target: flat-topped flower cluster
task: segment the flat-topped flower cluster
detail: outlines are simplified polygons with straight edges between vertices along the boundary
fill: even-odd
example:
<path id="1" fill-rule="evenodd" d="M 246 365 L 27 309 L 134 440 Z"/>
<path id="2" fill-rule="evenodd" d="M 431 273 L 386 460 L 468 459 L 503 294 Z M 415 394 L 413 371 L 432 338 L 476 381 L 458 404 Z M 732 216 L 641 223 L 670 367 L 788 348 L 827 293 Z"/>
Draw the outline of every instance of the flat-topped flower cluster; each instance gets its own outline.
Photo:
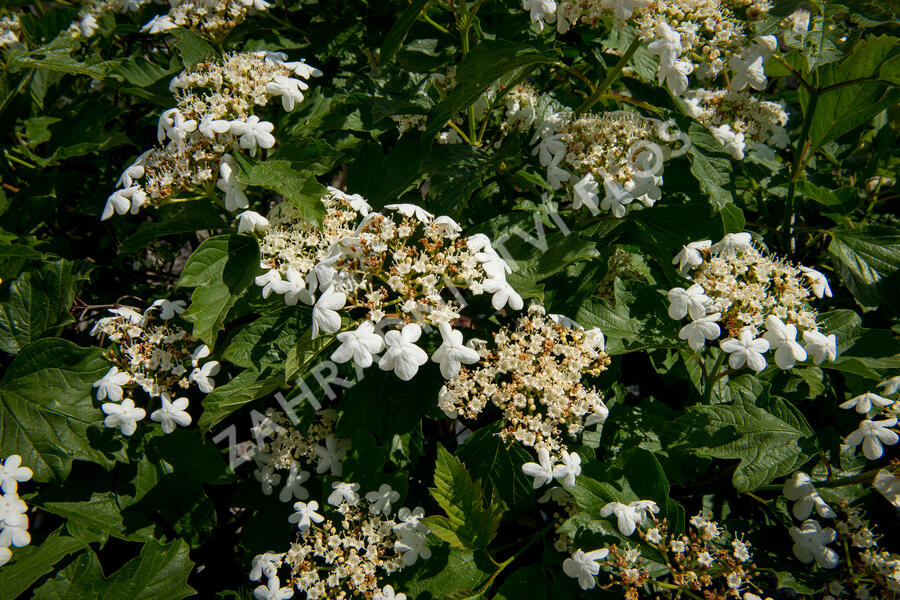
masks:
<path id="1" fill-rule="evenodd" d="M 421 559 L 427 559 L 431 556 L 426 537 L 430 530 L 421 521 L 425 514 L 421 506 L 411 510 L 403 506 L 394 514 L 392 503 L 399 501 L 399 493 L 385 485 L 360 497 L 358 484 L 336 482 L 325 507 L 320 508 L 317 501 L 294 503 L 295 512 L 288 520 L 299 528 L 298 538 L 286 553 L 265 553 L 254 558 L 250 579 L 256 582 L 265 576 L 267 583 L 258 587 L 253 594 L 260 599 L 293 598 L 294 588 L 311 600 L 321 598 L 406 598 L 403 594 L 395 595 L 393 587 L 384 583 L 384 579 Z M 279 571 L 283 572 L 286 587 L 282 587 Z"/>
<path id="2" fill-rule="evenodd" d="M 722 240 L 714 244 L 709 240 L 692 242 L 684 246 L 672 262 L 694 283 L 687 288 L 675 287 L 668 292 L 670 318 L 680 320 L 689 316 L 692 322 L 682 328 L 679 335 L 695 350 L 703 348 L 707 340 L 715 340 L 724 332 L 728 337 L 720 342 L 721 349 L 730 354 L 729 363 L 735 370 L 747 366 L 757 372 L 766 367 L 765 351 L 775 351 L 775 362 L 781 369 L 787 369 L 810 356 L 816 364 L 836 359 L 836 336 L 821 334 L 816 325 L 817 312 L 810 304 L 812 297 L 832 296 L 827 280 L 820 272 L 764 252 L 754 244 L 749 233 L 726 234 Z M 802 332 L 803 347 L 797 339 Z"/>
<path id="3" fill-rule="evenodd" d="M 503 427 L 498 435 L 505 441 L 514 441 L 538 451 L 540 463 L 530 463 L 526 473 L 535 478 L 535 488 L 550 482 L 555 478 L 571 487 L 580 471 L 580 456 L 568 451 L 566 439 L 576 440 L 584 428 L 604 421 L 608 413 L 600 391 L 582 380 L 587 376 L 595 375 L 605 370 L 611 360 L 604 351 L 604 338 L 598 329 L 587 331 L 568 319 L 545 315 L 539 310 L 531 310 L 513 327 L 504 327 L 494 334 L 492 347 L 484 343 L 477 345 L 480 361 L 471 367 L 461 367 L 459 374 L 447 382 L 440 391 L 438 404 L 448 417 L 475 419 L 491 405 L 501 411 Z"/>
<path id="4" fill-rule="evenodd" d="M 708 127 L 715 137 L 732 155 L 735 160 L 742 160 L 747 152 L 754 152 L 762 157 L 774 160 L 773 146 L 779 149 L 786 147 L 789 141 L 785 128 L 788 118 L 783 103 L 759 100 L 745 91 L 737 92 L 726 90 L 697 89 L 688 91 L 684 98 L 687 113 Z"/>
<path id="5" fill-rule="evenodd" d="M 115 192 L 109 196 L 101 218 L 106 219 L 115 214 L 136 213 L 145 205 L 159 206 L 165 203 L 176 193 L 191 190 L 212 196 L 214 187 L 224 192 L 225 209 L 232 211 L 249 206 L 243 185 L 238 182 L 239 169 L 232 154 L 244 150 L 254 157 L 258 150 L 274 147 L 273 124 L 254 114 L 257 107 L 266 106 L 272 97 L 279 97 L 284 110 L 290 111 L 304 99 L 303 91 L 308 90 L 307 79 L 322 73 L 301 61 L 289 62 L 283 53 L 261 51 L 227 54 L 220 61 L 199 63 L 172 79 L 170 87 L 177 100 L 176 106 L 162 113 L 157 130 L 159 145 L 143 153 L 121 175 Z"/>
<path id="6" fill-rule="evenodd" d="M 340 364 L 353 359 L 356 365 L 365 369 L 377 361 L 380 369 L 394 371 L 402 380 L 410 380 L 429 357 L 416 343 L 422 334 L 422 325 L 438 327 L 444 344 L 431 357 L 448 379 L 457 373 L 460 365 L 478 361 L 478 353 L 462 344 L 462 333 L 449 326 L 462 315 L 461 289 L 473 295 L 490 294 L 493 308 L 521 309 L 524 301 L 505 279 L 510 268 L 492 247 L 489 239 L 481 233 L 467 238 L 461 236 L 461 227 L 448 216 L 437 217 L 412 204 L 387 205 L 384 212 L 374 212 L 362 196 L 345 194 L 333 188 L 321 199 L 327 210 L 320 230 L 282 202 L 266 222 L 260 245 L 264 274 L 255 279 L 265 298 L 272 293 L 283 295 L 287 305 L 302 303 L 313 306 L 312 336 L 336 333 L 341 345 L 331 358 Z"/>
<path id="7" fill-rule="evenodd" d="M 14 454 L 5 458 L 0 465 L 0 566 L 5 565 L 12 557 L 11 547 L 17 548 L 27 546 L 31 541 L 31 536 L 29 532 L 28 506 L 18 495 L 18 484 L 28 481 L 33 477 L 32 469 L 22 465 L 21 456 Z"/>
<path id="8" fill-rule="evenodd" d="M 188 411 L 189 399 L 177 396 L 194 387 L 204 394 L 212 392 L 215 386 L 213 376 L 219 372 L 219 362 L 207 359 L 211 350 L 171 320 L 186 309 L 184 301 L 157 300 L 142 313 L 130 307 L 110 309 L 114 316 L 101 318 L 91 331 L 92 335 L 112 342 L 105 355 L 113 365 L 101 379 L 94 383 L 97 401 L 103 402 L 101 409 L 106 415 L 105 426 L 118 429 L 128 437 L 136 431 L 137 425 L 147 414 L 145 408 L 135 405 L 136 391 L 140 388 L 150 400 L 157 399 L 161 406 L 150 414 L 150 419 L 160 423 L 163 433 L 171 433 L 178 426 L 186 427 L 192 420 Z"/>
<path id="9" fill-rule="evenodd" d="M 554 190 L 565 184 L 571 188 L 574 208 L 585 206 L 594 214 L 602 210 L 610 211 L 617 217 L 624 217 L 627 206 L 636 200 L 648 207 L 661 198 L 663 164 L 671 155 L 670 144 L 675 140 L 667 125 L 657 120 L 645 118 L 632 112 L 616 111 L 597 115 L 593 114 L 578 117 L 570 113 L 554 113 L 540 124 L 532 141 L 535 146 L 533 152 L 547 171 L 547 180 Z"/>

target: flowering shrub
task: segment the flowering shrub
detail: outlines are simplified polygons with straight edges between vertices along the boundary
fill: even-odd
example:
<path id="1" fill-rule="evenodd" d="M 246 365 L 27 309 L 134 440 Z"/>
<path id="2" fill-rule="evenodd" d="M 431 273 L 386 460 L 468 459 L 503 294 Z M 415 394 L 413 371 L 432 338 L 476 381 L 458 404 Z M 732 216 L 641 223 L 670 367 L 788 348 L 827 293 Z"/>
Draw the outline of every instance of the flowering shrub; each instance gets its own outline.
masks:
<path id="1" fill-rule="evenodd" d="M 426 0 L 312 3 L 283 0 L 77 0 L 0 3 L 0 115 L 0 598 L 143 599 L 188 598 L 369 600 L 615 598 L 682 599 L 897 598 L 900 589 L 900 324 L 896 304 L 900 267 L 896 175 L 900 161 L 900 17 L 891 3 L 752 0 Z"/>

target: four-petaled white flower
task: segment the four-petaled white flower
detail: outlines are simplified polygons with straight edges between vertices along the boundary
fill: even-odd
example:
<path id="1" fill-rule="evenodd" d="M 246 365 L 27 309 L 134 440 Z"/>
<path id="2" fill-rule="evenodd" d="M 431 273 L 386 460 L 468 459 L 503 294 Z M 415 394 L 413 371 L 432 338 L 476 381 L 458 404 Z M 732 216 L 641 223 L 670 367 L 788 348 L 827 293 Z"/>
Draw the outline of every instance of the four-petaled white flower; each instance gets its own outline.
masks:
<path id="1" fill-rule="evenodd" d="M 809 563 L 815 560 L 821 567 L 831 569 L 835 568 L 839 562 L 838 553 L 825 545 L 834 541 L 837 533 L 831 527 L 823 529 L 817 521 L 810 519 L 803 522 L 800 527 L 794 527 L 790 528 L 790 534 L 794 542 L 793 551 L 796 557 L 804 563 Z"/>
<path id="2" fill-rule="evenodd" d="M 828 297 L 832 297 L 832 293 L 827 279 L 824 274 L 814 269 L 804 266 L 800 266 L 799 268 L 809 281 L 815 296 L 819 298 Z"/>
<path id="3" fill-rule="evenodd" d="M 317 473 L 323 473 L 330 471 L 332 475 L 340 476 L 342 473 L 342 461 L 346 454 L 348 449 L 346 441 L 337 439 L 333 436 L 328 436 L 325 440 L 325 446 L 316 445 L 314 449 L 317 459 Z"/>
<path id="4" fill-rule="evenodd" d="M 821 518 L 835 518 L 835 513 L 821 497 L 812 483 L 809 475 L 801 471 L 797 471 L 783 486 L 783 495 L 789 500 L 794 502 L 792 510 L 794 517 L 801 521 L 808 518 L 814 509 Z"/>
<path id="5" fill-rule="evenodd" d="M 219 119 L 213 119 L 211 115 L 207 114 L 202 117 L 197 129 L 201 134 L 210 139 L 215 138 L 216 134 L 222 134 L 228 132 L 231 126 L 230 121 Z"/>
<path id="6" fill-rule="evenodd" d="M 94 383 L 92 387 L 97 388 L 97 400 L 101 401 L 108 399 L 112 402 L 121 402 L 124 393 L 122 387 L 131 381 L 131 375 L 126 372 L 119 372 L 117 367 L 113 366 L 109 370 L 102 378 Z"/>
<path id="7" fill-rule="evenodd" d="M 522 471 L 527 475 L 534 478 L 533 485 L 535 489 L 552 482 L 554 477 L 553 472 L 553 465 L 549 454 L 549 450 L 544 446 L 540 446 L 538 450 L 539 463 L 527 462 L 522 467 Z"/>
<path id="8" fill-rule="evenodd" d="M 370 491 L 365 495 L 366 500 L 373 504 L 372 511 L 377 514 L 379 512 L 386 516 L 390 514 L 393 502 L 399 501 L 400 494 L 392 489 L 389 484 L 382 484 L 377 491 Z"/>
<path id="9" fill-rule="evenodd" d="M 464 345 L 462 332 L 452 329 L 448 322 L 440 322 L 439 329 L 443 342 L 432 356 L 432 361 L 440 364 L 441 374 L 448 380 L 459 374 L 462 364 L 472 364 L 480 361 L 480 356 L 477 351 Z"/>
<path id="10" fill-rule="evenodd" d="M 307 503 L 300 501 L 294 503 L 294 507 L 295 513 L 289 516 L 288 521 L 292 523 L 297 523 L 298 529 L 304 532 L 310 528 L 314 522 L 317 524 L 324 521 L 324 516 L 316 512 L 319 506 L 317 501 L 312 500 Z"/>
<path id="11" fill-rule="evenodd" d="M 189 380 L 194 382 L 202 393 L 209 394 L 215 389 L 215 380 L 211 377 L 219 372 L 219 363 L 216 361 L 209 361 L 199 367 L 194 368 L 189 376 Z"/>
<path id="12" fill-rule="evenodd" d="M 255 232 L 265 232 L 269 227 L 269 223 L 267 219 L 257 212 L 250 210 L 245 210 L 236 217 L 239 219 L 238 229 L 238 233 Z"/>
<path id="13" fill-rule="evenodd" d="M 728 233 L 718 242 L 711 246 L 711 251 L 716 252 L 732 251 L 739 252 L 749 250 L 752 246 L 752 238 L 750 233 L 744 232 L 738 233 Z"/>
<path id="14" fill-rule="evenodd" d="M 704 347 L 707 340 L 712 340 L 717 339 L 721 331 L 719 325 L 715 322 L 722 316 L 719 312 L 693 321 L 682 328 L 679 333 L 679 338 L 688 341 L 690 347 L 694 350 L 699 350 Z"/>
<path id="15" fill-rule="evenodd" d="M 820 364 L 826 360 L 835 361 L 837 354 L 837 344 L 836 337 L 833 333 L 827 336 L 817 331 L 808 330 L 803 332 L 803 339 L 805 343 L 805 349 L 816 365 Z"/>
<path id="16" fill-rule="evenodd" d="M 627 536 L 631 536 L 634 532 L 636 528 L 646 517 L 646 512 L 657 513 L 659 509 L 655 502 L 644 500 L 632 502 L 628 505 L 618 502 L 611 502 L 605 505 L 601 510 L 601 516 L 604 517 L 615 515 L 617 519 L 617 526 L 621 534 Z"/>
<path id="17" fill-rule="evenodd" d="M 302 91 L 307 90 L 309 86 L 303 81 L 281 75 L 276 75 L 272 80 L 266 84 L 266 91 L 270 94 L 280 96 L 284 110 L 290 113 L 294 108 L 296 103 L 303 101 L 304 97 Z"/>
<path id="18" fill-rule="evenodd" d="M 275 472 L 273 465 L 264 465 L 254 471 L 254 477 L 260 482 L 262 492 L 266 495 L 271 495 L 275 486 L 279 485 L 282 478 L 280 474 Z"/>
<path id="19" fill-rule="evenodd" d="M 394 550 L 402 554 L 402 561 L 405 566 L 411 566 L 419 557 L 426 559 L 431 558 L 431 552 L 427 545 L 427 540 L 426 536 L 414 530 L 409 529 L 405 529 L 400 532 L 400 537 L 394 544 Z"/>
<path id="20" fill-rule="evenodd" d="M 425 223 L 430 222 L 434 215 L 414 204 L 404 203 L 396 204 L 385 205 L 385 209 L 394 210 L 407 217 L 414 217 L 421 222 Z"/>
<path id="21" fill-rule="evenodd" d="M 125 399 L 121 404 L 113 403 L 105 403 L 101 406 L 101 410 L 108 416 L 104 419 L 104 425 L 109 428 L 114 428 L 118 427 L 123 435 L 130 436 L 136 431 L 138 421 L 142 420 L 146 415 L 145 409 L 140 408 L 136 408 L 133 399 Z"/>
<path id="22" fill-rule="evenodd" d="M 306 500 L 309 496 L 309 492 L 302 484 L 309 479 L 310 473 L 301 469 L 300 464 L 296 462 L 292 462 L 285 484 L 279 494 L 279 500 L 282 502 L 288 502 L 293 499 L 300 500 Z"/>
<path id="23" fill-rule="evenodd" d="M 407 531 L 414 532 L 425 535 L 429 532 L 429 528 L 423 524 L 420 520 L 426 516 L 423 507 L 417 507 L 411 511 L 408 507 L 403 507 L 398 511 L 397 518 L 401 522 L 393 527 L 393 532 L 400 532 Z"/>
<path id="24" fill-rule="evenodd" d="M 384 339 L 374 331 L 374 324 L 370 321 L 363 321 L 356 330 L 339 333 L 336 337 L 341 344 L 332 354 L 330 358 L 336 363 L 341 364 L 348 362 L 352 358 L 357 367 L 366 368 L 372 365 L 374 357 L 384 349 Z"/>
<path id="25" fill-rule="evenodd" d="M 386 585 L 382 590 L 378 592 L 373 596 L 373 600 L 407 600 L 407 596 L 403 593 L 395 593 L 391 585 Z"/>
<path id="26" fill-rule="evenodd" d="M 332 485 L 333 490 L 327 499 L 328 503 L 334 506 L 338 506 L 345 503 L 351 506 L 356 505 L 359 500 L 359 496 L 358 491 L 360 486 L 356 483 L 334 482 Z"/>
<path id="27" fill-rule="evenodd" d="M 769 342 L 771 348 L 775 350 L 775 361 L 778 367 L 785 370 L 793 367 L 796 361 L 806 360 L 807 354 L 804 348 L 796 341 L 797 329 L 794 324 L 784 324 L 777 316 L 769 315 L 766 319 L 766 332 L 763 337 Z"/>
<path id="28" fill-rule="evenodd" d="M 254 280 L 255 285 L 262 287 L 261 294 L 264 299 L 268 298 L 271 293 L 278 290 L 282 281 L 281 274 L 277 269 L 273 269 L 263 266 L 263 268 L 268 269 L 261 275 L 257 276 Z"/>
<path id="29" fill-rule="evenodd" d="M 877 387 L 881 388 L 882 392 L 885 396 L 889 396 L 894 394 L 900 391 L 900 375 L 898 375 L 879 383 Z"/>
<path id="30" fill-rule="evenodd" d="M 581 456 L 574 452 L 570 453 L 563 451 L 561 454 L 562 463 L 557 465 L 553 469 L 553 477 L 558 480 L 566 487 L 570 487 L 574 486 L 576 478 L 581 472 Z"/>
<path id="31" fill-rule="evenodd" d="M 573 186 L 573 191 L 574 195 L 573 202 L 573 208 L 578 209 L 583 205 L 587 207 L 592 214 L 596 214 L 599 210 L 599 185 L 590 172 Z"/>
<path id="32" fill-rule="evenodd" d="M 259 585 L 254 591 L 254 597 L 258 600 L 289 600 L 294 596 L 293 587 L 282 587 L 277 576 L 274 576 L 268 579 L 267 585 Z"/>
<path id="33" fill-rule="evenodd" d="M 681 251 L 673 259 L 672 264 L 677 266 L 680 272 L 685 273 L 690 269 L 701 265 L 703 261 L 703 256 L 702 251 L 709 250 L 711 246 L 711 240 L 703 240 L 701 241 L 691 242 L 683 246 Z"/>
<path id="34" fill-rule="evenodd" d="M 706 316 L 706 307 L 711 303 L 711 299 L 706 295 L 703 287 L 698 284 L 694 284 L 686 290 L 679 287 L 671 289 L 668 293 L 668 299 L 670 303 L 668 313 L 671 318 L 677 320 L 683 319 L 689 313 L 692 319 L 700 319 Z"/>
<path id="35" fill-rule="evenodd" d="M 159 308 L 159 315 L 162 320 L 169 320 L 185 312 L 186 310 L 186 305 L 185 301 L 181 300 L 170 301 L 166 299 L 156 299 L 148 310 L 155 308 Z"/>
<path id="36" fill-rule="evenodd" d="M 419 367 L 425 364 L 428 360 L 428 354 L 414 343 L 420 338 L 422 331 L 420 326 L 415 323 L 409 323 L 400 330 L 393 330 L 386 333 L 385 340 L 386 351 L 379 361 L 379 368 L 386 371 L 392 370 L 402 381 L 408 381 L 415 375 Z"/>
<path id="37" fill-rule="evenodd" d="M 313 296 L 307 288 L 305 280 L 300 272 L 289 266 L 286 271 L 284 280 L 279 279 L 273 283 L 273 290 L 279 294 L 284 295 L 285 304 L 289 306 L 294 306 L 300 301 L 308 305 L 313 303 Z"/>
<path id="38" fill-rule="evenodd" d="M 170 397 L 166 392 L 162 392 L 160 396 L 161 402 L 161 408 L 151 413 L 150 418 L 152 421 L 159 422 L 161 426 L 161 430 L 166 434 L 172 433 L 178 426 L 187 427 L 191 422 L 191 417 L 187 410 L 189 403 L 187 397 L 177 398 L 174 402 L 170 401 Z"/>
<path id="39" fill-rule="evenodd" d="M 765 88 L 767 81 L 764 69 L 764 57 L 757 53 L 749 52 L 745 52 L 738 56 L 732 56 L 729 60 L 728 64 L 734 74 L 732 80 L 732 88 L 736 91 L 740 91 L 749 86 L 756 90 L 761 90 Z"/>
<path id="40" fill-rule="evenodd" d="M 879 421 L 864 420 L 859 424 L 858 429 L 845 438 L 844 443 L 852 448 L 862 444 L 864 454 L 868 460 L 875 460 L 881 457 L 883 453 L 883 445 L 895 445 L 900 440 L 900 436 L 889 428 L 895 427 L 899 421 L 896 417 Z"/>
<path id="41" fill-rule="evenodd" d="M 257 147 L 265 149 L 273 147 L 275 143 L 275 139 L 271 132 L 275 126 L 270 122 L 266 121 L 261 121 L 257 115 L 252 115 L 245 120 L 238 119 L 231 121 L 231 131 L 234 135 L 239 136 L 239 144 L 241 148 L 249 150 L 250 156 L 255 156 Z"/>
<path id="42" fill-rule="evenodd" d="M 605 181 L 604 184 L 605 195 L 600 205 L 601 209 L 610 211 L 618 218 L 623 218 L 626 213 L 626 206 L 630 204 L 634 199 L 634 195 L 617 182 Z"/>
<path id="43" fill-rule="evenodd" d="M 123 189 L 117 189 L 109 196 L 107 202 L 101 215 L 101 220 L 105 220 L 111 217 L 113 213 L 121 215 L 130 211 L 133 214 L 137 214 L 139 210 L 147 201 L 147 194 L 139 185 L 134 185 Z"/>
<path id="44" fill-rule="evenodd" d="M 196 130 L 198 125 L 197 121 L 193 119 L 185 119 L 184 115 L 176 107 L 163 112 L 159 120 L 157 133 L 159 142 L 162 143 L 167 137 L 176 143 L 179 148 L 184 148 L 186 139 L 188 134 Z"/>
<path id="45" fill-rule="evenodd" d="M 6 458 L 0 466 L 0 490 L 7 494 L 17 494 L 18 487 L 18 483 L 27 481 L 32 478 L 33 473 L 30 468 L 21 466 L 22 458 L 16 454 L 12 454 Z"/>
<path id="46" fill-rule="evenodd" d="M 592 589 L 596 584 L 595 576 L 599 573 L 599 566 L 596 561 L 604 559 L 609 555 L 608 549 L 598 549 L 586 553 L 579 549 L 563 562 L 563 571 L 569 577 L 577 579 L 580 587 L 584 590 Z"/>
<path id="47" fill-rule="evenodd" d="M 855 408 L 856 412 L 863 414 L 867 414 L 874 406 L 882 408 L 892 405 L 894 401 L 870 392 L 866 392 L 848 400 L 838 406 L 843 409 L 851 409 Z"/>
<path id="48" fill-rule="evenodd" d="M 340 329 L 341 319 L 337 311 L 343 308 L 347 300 L 346 295 L 340 292 L 335 291 L 334 287 L 330 286 L 319 298 L 313 309 L 312 339 L 316 339 L 320 331 L 327 333 L 335 333 Z"/>
<path id="49" fill-rule="evenodd" d="M 755 338 L 756 330 L 752 327 L 745 327 L 740 330 L 738 338 L 728 338 L 720 342 L 720 348 L 729 355 L 729 366 L 733 369 L 739 369 L 746 365 L 751 369 L 758 373 L 766 367 L 767 362 L 763 354 L 770 348 L 769 343 L 765 338 Z"/>
<path id="50" fill-rule="evenodd" d="M 277 575 L 278 565 L 285 555 L 282 553 L 264 553 L 254 557 L 251 564 L 251 570 L 249 576 L 250 580 L 258 581 L 264 574 L 268 580 Z"/>
<path id="51" fill-rule="evenodd" d="M 524 306 L 524 302 L 521 296 L 506 280 L 504 275 L 492 277 L 484 280 L 482 284 L 484 291 L 488 293 L 493 294 L 491 303 L 495 310 L 500 310 L 507 305 L 514 310 L 521 310 Z"/>

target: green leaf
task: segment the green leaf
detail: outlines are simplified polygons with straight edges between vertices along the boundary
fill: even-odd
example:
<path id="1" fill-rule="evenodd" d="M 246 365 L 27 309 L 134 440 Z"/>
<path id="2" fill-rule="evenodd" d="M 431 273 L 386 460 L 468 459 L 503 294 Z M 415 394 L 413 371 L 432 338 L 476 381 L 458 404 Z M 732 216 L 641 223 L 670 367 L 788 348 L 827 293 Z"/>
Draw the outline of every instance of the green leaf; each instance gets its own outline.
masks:
<path id="1" fill-rule="evenodd" d="M 302 334 L 306 333 L 310 319 L 310 312 L 297 306 L 286 306 L 270 314 L 264 315 L 253 322 L 238 330 L 223 354 L 222 359 L 244 368 L 262 368 L 284 362 L 291 351 L 295 349 Z"/>
<path id="2" fill-rule="evenodd" d="M 192 31 L 180 28 L 176 28 L 166 32 L 177 39 L 175 45 L 181 56 L 185 68 L 188 68 L 198 63 L 208 56 L 215 54 L 215 50 L 211 44 L 202 37 Z"/>
<path id="3" fill-rule="evenodd" d="M 807 462 L 812 454 L 802 443 L 814 435 L 802 414 L 786 400 L 768 396 L 765 388 L 754 376 L 744 375 L 727 383 L 733 398 L 731 405 L 691 406 L 679 421 L 684 427 L 686 438 L 698 455 L 726 459 L 737 459 L 741 461 L 733 477 L 733 484 L 738 492 L 752 491 L 776 478 L 789 474 Z"/>
<path id="4" fill-rule="evenodd" d="M 692 143 L 688 152 L 691 163 L 690 171 L 698 181 L 701 190 L 706 196 L 715 210 L 720 211 L 734 200 L 731 192 L 732 184 L 732 162 L 730 156 L 726 154 L 723 147 L 712 135 L 708 129 L 692 121 L 687 131 Z"/>
<path id="5" fill-rule="evenodd" d="M 828 251 L 843 282 L 853 294 L 857 302 L 864 307 L 875 307 L 888 297 L 890 288 L 896 289 L 900 267 L 900 236 L 894 228 L 875 226 L 870 226 L 854 229 L 836 229 L 831 232 L 832 240 L 828 247 Z"/>
<path id="6" fill-rule="evenodd" d="M 320 200 L 327 190 L 316 180 L 314 175 L 300 165 L 286 160 L 271 159 L 263 161 L 253 161 L 240 154 L 235 155 L 241 169 L 241 173 L 238 178 L 241 183 L 252 186 L 258 186 L 280 194 L 306 217 L 312 220 L 320 220 L 324 215 L 324 208 Z"/>
<path id="7" fill-rule="evenodd" d="M 19 244 L 0 245 L 0 280 L 15 279 L 25 265 L 33 261 L 42 259 L 42 253 L 28 246 Z"/>
<path id="8" fill-rule="evenodd" d="M 547 578 L 540 564 L 532 564 L 518 569 L 508 576 L 492 600 L 520 600 L 524 598 L 531 600 L 543 600 L 547 598 Z"/>
<path id="9" fill-rule="evenodd" d="M 275 369 L 270 367 L 260 371 L 254 368 L 247 369 L 222 386 L 216 387 L 214 391 L 206 396 L 203 400 L 204 411 L 198 422 L 198 427 L 205 433 L 232 413 L 248 403 L 271 393 L 282 386 L 284 382 L 283 375 Z"/>
<path id="10" fill-rule="evenodd" d="M 452 593 L 479 588 L 487 581 L 495 570 L 495 566 L 484 552 L 475 552 L 442 546 L 438 546 L 432 553 L 432 557 L 414 569 L 406 569 L 400 574 L 401 584 L 395 587 L 403 590 L 409 597 L 418 600 L 435 600 L 443 598 Z"/>
<path id="11" fill-rule="evenodd" d="M 358 153 L 356 158 L 349 168 L 347 185 L 348 191 L 361 194 L 377 208 L 394 202 L 420 178 L 420 162 L 423 158 L 418 136 L 407 132 L 385 155 L 382 151 L 380 145 L 372 143 L 364 145 Z"/>
<path id="12" fill-rule="evenodd" d="M 306 373 L 324 350 L 334 341 L 335 336 L 327 334 L 320 334 L 317 338 L 312 339 L 312 328 L 306 329 L 289 351 L 284 363 L 284 377 L 286 381 Z"/>
<path id="13" fill-rule="evenodd" d="M 88 430 L 91 425 L 100 425 L 103 414 L 92 405 L 92 385 L 109 370 L 110 365 L 97 348 L 82 348 L 63 339 L 48 338 L 39 340 L 24 348 L 13 360 L 0 381 L 0 455 L 20 454 L 23 459 L 23 463 L 33 470 L 37 481 L 61 480 L 68 474 L 74 459 L 97 462 L 102 465 L 110 465 L 111 461 L 100 451 L 92 447 Z"/>
<path id="14" fill-rule="evenodd" d="M 44 510 L 62 517 L 68 521 L 100 536 L 103 541 L 109 536 L 130 541 L 146 541 L 154 535 L 154 525 L 144 514 L 133 511 L 124 511 L 119 503 L 119 497 L 112 491 L 94 491 L 87 500 L 69 501 L 61 501 L 38 498 L 34 502 Z"/>
<path id="15" fill-rule="evenodd" d="M 54 42 L 49 45 L 34 50 L 25 55 L 18 55 L 11 61 L 10 68 L 12 72 L 25 68 L 44 70 L 74 75 L 86 76 L 101 80 L 106 77 L 110 68 L 117 65 L 117 61 L 104 62 L 97 59 L 97 55 L 92 59 L 81 62 L 71 57 L 72 47 L 64 47 Z"/>
<path id="16" fill-rule="evenodd" d="M 138 227 L 137 231 L 124 240 L 119 247 L 119 255 L 120 259 L 145 249 L 149 243 L 160 238 L 171 235 L 189 233 L 193 234 L 201 230 L 221 229 L 227 225 L 222 216 L 222 211 L 212 205 L 206 200 L 183 202 L 164 206 L 158 211 L 154 220 L 143 223 Z"/>
<path id="17" fill-rule="evenodd" d="M 218 332 L 222 330 L 228 313 L 259 271 L 259 249 L 256 239 L 248 235 L 226 234 L 206 239 L 189 258 L 178 282 L 179 287 L 196 287 L 191 298 L 191 306 L 181 317 L 193 324 L 193 334 L 212 348 L 215 344 Z"/>
<path id="18" fill-rule="evenodd" d="M 67 556 L 85 548 L 84 543 L 77 539 L 62 534 L 62 527 L 53 532 L 39 545 L 33 545 L 14 550 L 11 562 L 3 566 L 2 577 L 0 581 L 0 597 L 14 599 L 23 593 L 35 582 L 53 569 L 54 565 Z"/>
<path id="19" fill-rule="evenodd" d="M 464 444 L 457 449 L 456 456 L 465 463 L 472 475 L 488 481 L 512 510 L 521 511 L 530 507 L 534 502 L 534 494 L 531 481 L 521 470 L 523 464 L 534 461 L 530 455 L 520 444 L 501 440 L 497 434 L 502 425 L 498 422 L 494 425 L 480 428 L 467 438 Z"/>
<path id="20" fill-rule="evenodd" d="M 439 444 L 437 454 L 435 476 L 435 487 L 429 489 L 430 494 L 447 513 L 448 517 L 432 516 L 423 520 L 434 534 L 457 548 L 476 549 L 486 547 L 494 537 L 502 515 L 502 509 L 493 501 L 486 508 L 480 480 L 473 481 L 465 466 Z"/>
<path id="21" fill-rule="evenodd" d="M 554 58 L 531 45 L 526 45 L 504 40 L 483 40 L 467 54 L 457 68 L 457 83 L 445 99 L 439 103 L 431 110 L 423 137 L 425 141 L 431 140 L 456 114 L 471 105 L 496 81 L 504 75 L 514 70 L 534 65 L 552 63 Z"/>
<path id="22" fill-rule="evenodd" d="M 83 281 L 88 279 L 89 267 L 86 263 L 62 260 L 43 264 L 39 270 L 23 272 L 0 297 L 0 350 L 13 354 L 17 353 L 30 343 L 62 326 L 75 321 L 68 312 L 71 304 Z"/>
<path id="23" fill-rule="evenodd" d="M 428 0 L 413 0 L 385 36 L 381 48 L 379 60 L 379 65 L 384 66 L 392 60 L 400 48 L 409 31 L 422 9 L 427 3 Z"/>

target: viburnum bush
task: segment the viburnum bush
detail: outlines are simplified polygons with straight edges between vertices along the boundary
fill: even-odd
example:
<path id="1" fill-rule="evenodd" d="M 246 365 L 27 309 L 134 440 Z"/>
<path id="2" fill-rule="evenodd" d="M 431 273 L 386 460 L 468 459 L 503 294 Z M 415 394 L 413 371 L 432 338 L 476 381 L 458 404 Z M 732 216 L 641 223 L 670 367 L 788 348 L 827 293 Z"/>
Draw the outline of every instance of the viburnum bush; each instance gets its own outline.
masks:
<path id="1" fill-rule="evenodd" d="M 279 0 L 0 0 L 0 598 L 131 600 L 196 598 L 361 600 L 639 598 L 726 600 L 900 598 L 900 240 L 897 174 L 900 159 L 900 17 L 894 4 L 869 0 L 391 0 L 328 2 Z"/>

